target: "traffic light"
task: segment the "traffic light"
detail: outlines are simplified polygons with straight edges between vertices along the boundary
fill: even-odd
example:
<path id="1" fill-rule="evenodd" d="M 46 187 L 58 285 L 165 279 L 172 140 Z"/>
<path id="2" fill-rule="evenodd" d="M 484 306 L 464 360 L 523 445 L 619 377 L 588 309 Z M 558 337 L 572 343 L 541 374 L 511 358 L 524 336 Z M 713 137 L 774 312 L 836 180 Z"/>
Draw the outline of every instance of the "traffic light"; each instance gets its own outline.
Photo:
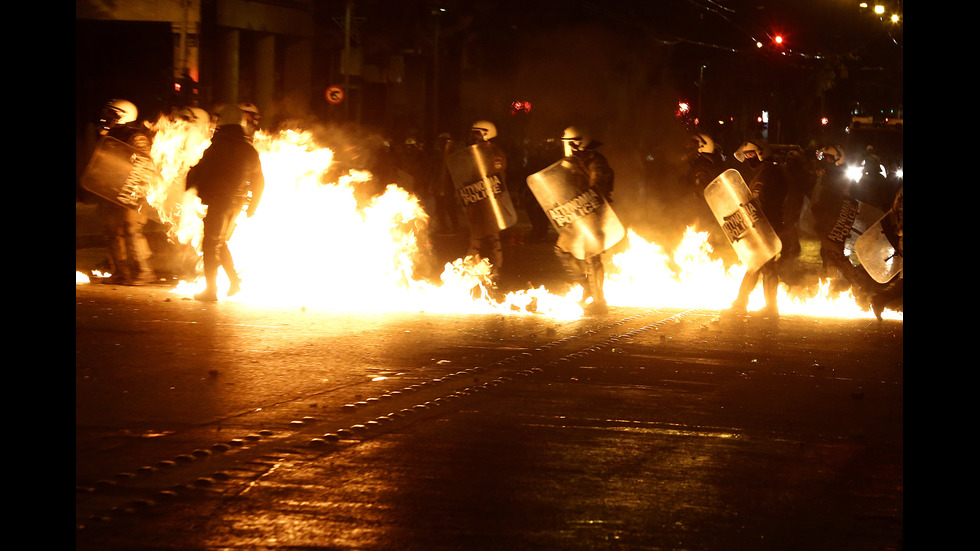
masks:
<path id="1" fill-rule="evenodd" d="M 518 100 L 511 103 L 510 110 L 510 115 L 515 115 L 521 113 L 529 113 L 531 110 L 531 102 Z"/>
<path id="2" fill-rule="evenodd" d="M 768 34 L 769 42 L 769 46 L 774 49 L 781 50 L 786 49 L 787 39 L 784 32 L 776 32 Z M 756 47 L 761 50 L 761 49 L 766 48 L 766 43 L 760 40 L 761 41 L 756 41 Z"/>

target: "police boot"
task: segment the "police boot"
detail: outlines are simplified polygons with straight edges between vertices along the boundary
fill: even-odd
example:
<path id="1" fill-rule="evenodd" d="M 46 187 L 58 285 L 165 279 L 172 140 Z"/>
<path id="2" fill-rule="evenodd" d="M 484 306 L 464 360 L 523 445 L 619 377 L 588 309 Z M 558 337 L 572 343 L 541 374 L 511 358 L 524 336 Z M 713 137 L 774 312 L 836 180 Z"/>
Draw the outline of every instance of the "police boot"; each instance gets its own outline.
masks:
<path id="1" fill-rule="evenodd" d="M 200 293 L 194 295 L 194 298 L 199 301 L 208 302 L 215 302 L 218 300 L 216 287 L 209 285 Z"/>
<path id="2" fill-rule="evenodd" d="M 754 289 L 760 276 L 760 271 L 747 272 L 743 277 L 738 293 L 737 297 L 730 307 L 722 311 L 722 314 L 726 316 L 744 316 L 748 313 L 747 308 L 750 294 Z"/>
<path id="3" fill-rule="evenodd" d="M 721 312 L 723 316 L 740 317 L 748 314 L 747 307 L 747 299 L 743 299 L 741 296 L 733 302 L 729 308 L 725 309 Z"/>
<path id="4" fill-rule="evenodd" d="M 214 302 L 218 300 L 217 295 L 217 272 L 216 268 L 212 269 L 206 266 L 205 275 L 206 286 L 204 291 L 195 295 L 194 298 L 199 301 L 210 302 Z"/>
<path id="5" fill-rule="evenodd" d="M 754 311 L 749 314 L 752 317 L 764 319 L 778 319 L 779 315 L 778 308 L 774 305 L 769 305 L 767 304 L 764 308 Z"/>
<path id="6" fill-rule="evenodd" d="M 579 283 L 582 287 L 582 297 L 578 304 L 582 307 L 585 308 L 589 302 L 589 299 L 592 298 L 592 291 L 590 282 L 588 276 L 581 276 Z"/>
<path id="7" fill-rule="evenodd" d="M 130 271 L 126 270 L 112 270 L 110 277 L 106 279 L 106 283 L 118 285 L 128 285 L 132 279 Z"/>
<path id="8" fill-rule="evenodd" d="M 130 284 L 138 286 L 141 285 L 149 285 L 154 283 L 158 280 L 155 273 L 152 269 L 144 269 L 136 277 L 131 280 Z"/>
<path id="9" fill-rule="evenodd" d="M 607 312 L 607 306 L 604 294 L 604 267 L 597 256 L 593 261 L 593 265 L 591 275 L 593 291 L 593 305 L 596 313 L 603 314 Z"/>
<path id="10" fill-rule="evenodd" d="M 878 321 L 882 321 L 882 314 L 886 306 L 903 298 L 903 279 L 898 279 L 897 281 L 893 280 L 882 292 L 872 296 L 871 303 L 872 310 Z"/>
<path id="11" fill-rule="evenodd" d="M 607 313 L 608 309 L 604 297 L 602 286 L 602 280 L 595 276 L 591 276 L 588 284 L 591 289 L 592 302 L 585 307 L 586 313 L 590 315 L 601 315 Z"/>
<path id="12" fill-rule="evenodd" d="M 762 309 L 751 313 L 751 316 L 768 319 L 779 319 L 779 314 L 777 305 L 778 283 L 778 278 L 773 274 L 763 274 L 763 288 L 766 306 Z"/>
<path id="13" fill-rule="evenodd" d="M 241 291 L 241 280 L 237 273 L 231 271 L 228 275 L 230 280 L 230 284 L 227 294 L 228 297 L 235 295 Z"/>

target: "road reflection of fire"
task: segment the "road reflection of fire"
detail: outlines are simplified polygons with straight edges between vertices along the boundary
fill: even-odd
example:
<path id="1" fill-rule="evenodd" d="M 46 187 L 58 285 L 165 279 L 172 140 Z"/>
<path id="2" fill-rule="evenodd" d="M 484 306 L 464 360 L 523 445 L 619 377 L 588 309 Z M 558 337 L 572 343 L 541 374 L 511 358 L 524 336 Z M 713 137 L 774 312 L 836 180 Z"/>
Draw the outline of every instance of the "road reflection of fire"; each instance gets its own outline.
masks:
<path id="1" fill-rule="evenodd" d="M 426 236 L 429 219 L 417 198 L 392 183 L 365 201 L 358 188 L 371 180 L 372 174 L 353 170 L 326 182 L 334 153 L 317 145 L 309 132 L 285 131 L 273 136 L 258 133 L 255 140 L 266 179 L 266 190 L 254 217 L 240 217 L 230 245 L 243 280 L 242 292 L 227 300 L 275 306 L 291 306 L 367 312 L 416 311 L 451 313 L 534 313 L 565 319 L 581 317 L 581 287 L 575 286 L 563 296 L 541 287 L 497 296 L 489 293 L 489 265 L 463 257 L 432 270 Z M 627 249 L 609 257 L 605 286 L 606 299 L 611 306 L 726 308 L 735 296 L 744 271 L 738 265 L 727 270 L 722 260 L 714 259 L 707 234 L 689 229 L 672 256 L 630 231 Z M 193 193 L 184 192 L 184 176 L 210 142 L 184 123 L 161 120 L 154 127 L 154 155 L 167 189 L 149 190 L 148 200 L 168 227 L 170 239 L 175 243 L 199 245 L 204 208 Z M 785 286 L 780 287 L 780 313 L 819 316 L 874 318 L 871 312 L 863 310 L 848 292 L 831 295 L 828 283 L 804 299 L 792 297 Z M 203 289 L 203 279 L 181 282 L 173 292 L 188 297 Z M 761 287 L 750 297 L 750 309 L 763 307 Z M 886 310 L 883 316 L 901 320 L 902 314 Z M 228 288 L 222 273 L 218 288 Z"/>
<path id="2" fill-rule="evenodd" d="M 605 280 L 605 292 L 609 304 L 619 305 L 717 309 L 727 308 L 735 296 L 745 271 L 738 265 L 726 268 L 724 261 L 714 255 L 706 232 L 698 232 L 689 226 L 684 237 L 672 255 L 666 254 L 658 244 L 647 242 L 630 230 L 628 238 L 630 246 L 625 252 L 613 255 Z M 780 314 L 797 314 L 815 317 L 873 318 L 873 313 L 861 307 L 851 291 L 832 292 L 830 280 L 824 280 L 812 288 L 791 288 L 780 283 L 778 301 Z M 756 310 L 766 306 L 761 283 L 750 296 L 748 310 Z M 903 313 L 886 310 L 881 317 L 889 319 L 903 319 Z"/>

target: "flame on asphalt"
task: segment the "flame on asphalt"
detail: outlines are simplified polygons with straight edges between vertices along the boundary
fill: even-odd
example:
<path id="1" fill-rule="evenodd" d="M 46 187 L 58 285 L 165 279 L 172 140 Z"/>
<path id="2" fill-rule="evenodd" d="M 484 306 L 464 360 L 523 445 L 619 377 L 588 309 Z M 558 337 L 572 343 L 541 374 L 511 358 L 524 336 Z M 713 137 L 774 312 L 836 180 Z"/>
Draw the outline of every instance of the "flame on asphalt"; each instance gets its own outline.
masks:
<path id="1" fill-rule="evenodd" d="M 429 219 L 418 198 L 392 183 L 365 202 L 357 190 L 372 179 L 372 174 L 351 169 L 334 181 L 325 181 L 335 153 L 316 144 L 310 132 L 289 130 L 273 135 L 257 133 L 254 143 L 260 155 L 267 186 L 255 215 L 249 219 L 242 212 L 229 245 L 243 281 L 241 294 L 221 299 L 271 306 L 294 306 L 356 312 L 419 311 L 446 313 L 532 313 L 566 320 L 582 316 L 582 287 L 575 285 L 561 295 L 542 287 L 512 292 L 503 297 L 492 295 L 487 261 L 469 256 L 445 264 L 438 275 L 419 275 L 429 258 L 427 235 Z M 745 271 L 738 265 L 728 267 L 713 255 L 707 233 L 688 228 L 680 245 L 671 254 L 629 230 L 626 249 L 606 257 L 605 295 L 610 306 L 724 309 L 733 300 Z M 153 156 L 165 182 L 163 189 L 151 190 L 147 198 L 167 228 L 171 242 L 199 246 L 206 209 L 193 192 L 183 191 L 186 174 L 210 143 L 208 137 L 184 122 L 162 118 L 154 127 Z M 850 292 L 832 293 L 829 280 L 803 298 L 780 285 L 779 312 L 811 316 L 874 318 L 872 313 L 861 308 Z M 172 292 L 189 297 L 203 289 L 203 278 L 181 282 Z M 750 297 L 750 310 L 764 306 L 761 284 Z M 902 314 L 886 310 L 883 317 L 902 320 Z M 219 289 L 227 290 L 228 280 L 219 273 Z M 76 274 L 76 283 L 87 282 Z"/>

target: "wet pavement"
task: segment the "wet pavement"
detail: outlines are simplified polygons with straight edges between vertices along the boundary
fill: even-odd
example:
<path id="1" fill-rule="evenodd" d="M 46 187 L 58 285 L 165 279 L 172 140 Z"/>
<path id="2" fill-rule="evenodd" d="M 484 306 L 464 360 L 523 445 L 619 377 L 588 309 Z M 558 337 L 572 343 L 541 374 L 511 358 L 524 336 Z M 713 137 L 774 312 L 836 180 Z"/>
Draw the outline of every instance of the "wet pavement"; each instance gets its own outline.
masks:
<path id="1" fill-rule="evenodd" d="M 175 294 L 168 284 L 128 287 L 94 284 L 76 285 L 76 550 L 316 549 L 403 550 L 645 549 L 880 550 L 903 549 L 903 322 L 784 316 L 778 320 L 720 318 L 718 311 L 613 307 L 608 315 L 562 322 L 536 315 L 451 315 L 417 312 L 376 315 L 252 306 L 238 302 L 200 303 Z M 524 243 L 518 238 L 505 242 L 505 257 L 513 259 L 502 279 L 513 288 L 554 284 L 564 280 L 548 242 Z M 87 271 L 104 259 L 96 240 L 76 238 L 76 267 Z M 465 249 L 465 238 L 443 235 L 435 245 L 449 257 Z"/>
<path id="2" fill-rule="evenodd" d="M 708 311 L 614 308 L 608 316 L 561 323 L 533 316 L 449 316 L 417 313 L 368 316 L 255 308 L 233 303 L 203 304 L 173 296 L 167 287 L 76 286 L 76 549 L 902 549 L 903 536 L 903 322 L 784 317 L 776 321 L 722 319 Z"/>

